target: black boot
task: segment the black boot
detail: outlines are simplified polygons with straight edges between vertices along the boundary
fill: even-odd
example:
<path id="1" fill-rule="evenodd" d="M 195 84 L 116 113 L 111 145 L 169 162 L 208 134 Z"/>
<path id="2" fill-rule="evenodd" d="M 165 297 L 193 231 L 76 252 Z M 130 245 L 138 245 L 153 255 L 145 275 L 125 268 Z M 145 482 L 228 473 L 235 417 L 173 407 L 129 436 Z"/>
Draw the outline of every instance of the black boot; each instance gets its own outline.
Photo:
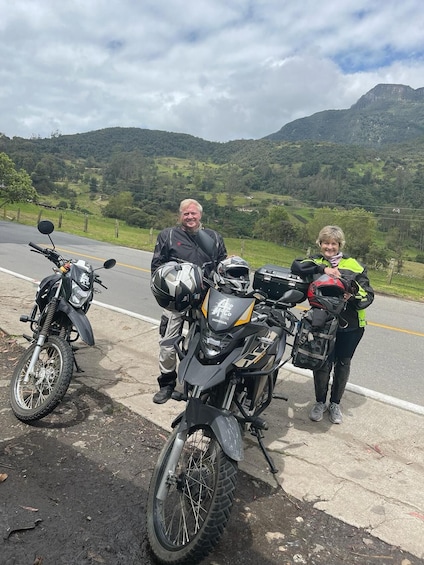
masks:
<path id="1" fill-rule="evenodd" d="M 168 386 L 161 387 L 159 391 L 154 394 L 153 398 L 153 402 L 157 404 L 161 404 L 165 403 L 171 398 L 174 388 L 174 387 L 168 385 Z"/>
<path id="2" fill-rule="evenodd" d="M 171 397 L 176 385 L 176 380 L 177 376 L 175 371 L 168 373 L 161 373 L 157 380 L 161 389 L 153 396 L 153 402 L 157 404 L 162 404 L 167 402 Z"/>

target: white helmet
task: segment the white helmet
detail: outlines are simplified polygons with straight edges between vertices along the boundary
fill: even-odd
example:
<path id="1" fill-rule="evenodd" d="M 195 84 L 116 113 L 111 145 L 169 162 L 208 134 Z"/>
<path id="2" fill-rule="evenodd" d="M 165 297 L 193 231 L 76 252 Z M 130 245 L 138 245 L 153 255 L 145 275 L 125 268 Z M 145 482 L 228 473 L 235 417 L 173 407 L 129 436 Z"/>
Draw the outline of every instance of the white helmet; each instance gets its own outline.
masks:
<path id="1" fill-rule="evenodd" d="M 250 284 L 250 279 L 249 274 L 250 270 L 247 262 L 239 256 L 233 256 L 225 259 L 217 265 L 215 281 L 222 290 L 238 294 L 242 294 L 246 293 Z"/>
<path id="2" fill-rule="evenodd" d="M 201 268 L 196 265 L 187 262 L 179 263 L 175 261 L 170 261 L 159 267 L 154 273 L 151 280 L 151 290 L 159 305 L 163 308 L 179 312 L 183 312 L 191 307 L 197 307 L 202 299 L 203 285 L 203 274 Z"/>

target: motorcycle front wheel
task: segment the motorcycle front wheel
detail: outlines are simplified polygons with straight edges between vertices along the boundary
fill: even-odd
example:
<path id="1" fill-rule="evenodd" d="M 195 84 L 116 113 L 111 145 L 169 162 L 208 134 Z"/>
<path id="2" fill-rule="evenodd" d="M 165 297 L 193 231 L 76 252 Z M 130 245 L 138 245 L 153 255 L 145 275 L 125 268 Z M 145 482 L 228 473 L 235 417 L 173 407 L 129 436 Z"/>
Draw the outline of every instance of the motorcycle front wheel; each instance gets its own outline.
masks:
<path id="1" fill-rule="evenodd" d="M 12 411 L 19 420 L 26 422 L 36 421 L 44 417 L 53 411 L 64 397 L 69 386 L 73 372 L 73 353 L 71 347 L 67 341 L 57 336 L 50 336 L 43 345 L 33 371 L 26 383 L 25 376 L 36 345 L 32 344 L 25 352 L 17 364 L 12 377 L 10 392 L 10 400 Z"/>
<path id="2" fill-rule="evenodd" d="M 156 560 L 163 564 L 182 565 L 194 565 L 201 562 L 218 543 L 229 519 L 234 497 L 237 473 L 237 463 L 226 456 L 212 432 L 205 427 L 196 429 L 188 433 L 174 471 L 170 466 L 171 452 L 177 437 L 177 431 L 173 432 L 165 444 L 154 469 L 149 489 L 147 515 L 147 529 L 150 546 Z M 159 487 L 165 477 L 165 490 L 159 500 L 158 496 Z"/>

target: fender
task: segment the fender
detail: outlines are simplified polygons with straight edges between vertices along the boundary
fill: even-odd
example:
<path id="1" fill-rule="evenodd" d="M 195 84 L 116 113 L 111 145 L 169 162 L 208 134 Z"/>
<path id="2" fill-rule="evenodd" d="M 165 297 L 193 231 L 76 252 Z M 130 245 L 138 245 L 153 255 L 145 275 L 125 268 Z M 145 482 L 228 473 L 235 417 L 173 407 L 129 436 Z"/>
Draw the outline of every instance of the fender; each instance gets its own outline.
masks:
<path id="1" fill-rule="evenodd" d="M 57 310 L 62 312 L 66 314 L 79 333 L 82 340 L 89 346 L 93 346 L 95 342 L 92 328 L 90 323 L 86 315 L 82 310 L 73 308 L 62 298 L 60 298 L 57 306 Z"/>
<path id="2" fill-rule="evenodd" d="M 185 411 L 176 418 L 172 424 L 172 427 L 179 426 L 179 431 L 186 431 L 194 427 L 201 425 L 205 425 L 210 427 L 223 451 L 227 456 L 236 461 L 241 461 L 244 459 L 243 448 L 243 441 L 240 426 L 236 419 L 230 412 L 205 404 L 199 398 L 191 398 L 188 402 Z"/>

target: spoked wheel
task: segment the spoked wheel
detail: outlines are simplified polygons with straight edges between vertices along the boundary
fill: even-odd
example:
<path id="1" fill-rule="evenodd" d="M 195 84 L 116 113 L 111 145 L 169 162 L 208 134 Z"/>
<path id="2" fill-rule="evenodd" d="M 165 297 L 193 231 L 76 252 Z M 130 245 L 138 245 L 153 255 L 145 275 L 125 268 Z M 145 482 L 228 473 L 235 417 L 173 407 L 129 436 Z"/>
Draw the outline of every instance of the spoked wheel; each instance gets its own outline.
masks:
<path id="1" fill-rule="evenodd" d="M 22 421 L 27 422 L 39 420 L 53 411 L 65 395 L 71 381 L 73 370 L 73 355 L 71 347 L 67 341 L 57 336 L 50 336 L 42 347 L 39 356 L 29 380 L 25 383 L 25 376 L 35 348 L 35 344 L 31 345 L 25 352 L 16 366 L 11 382 L 10 397 L 11 408 L 16 417 Z"/>
<path id="2" fill-rule="evenodd" d="M 157 560 L 163 564 L 194 565 L 200 562 L 217 544 L 227 524 L 233 503 L 237 472 L 237 464 L 226 456 L 210 430 L 205 428 L 192 431 L 187 435 L 174 470 L 171 461 L 171 453 L 175 443 L 179 438 L 176 431 L 172 433 L 161 453 L 153 473 L 149 489 L 147 520 L 148 535 L 151 548 Z"/>

